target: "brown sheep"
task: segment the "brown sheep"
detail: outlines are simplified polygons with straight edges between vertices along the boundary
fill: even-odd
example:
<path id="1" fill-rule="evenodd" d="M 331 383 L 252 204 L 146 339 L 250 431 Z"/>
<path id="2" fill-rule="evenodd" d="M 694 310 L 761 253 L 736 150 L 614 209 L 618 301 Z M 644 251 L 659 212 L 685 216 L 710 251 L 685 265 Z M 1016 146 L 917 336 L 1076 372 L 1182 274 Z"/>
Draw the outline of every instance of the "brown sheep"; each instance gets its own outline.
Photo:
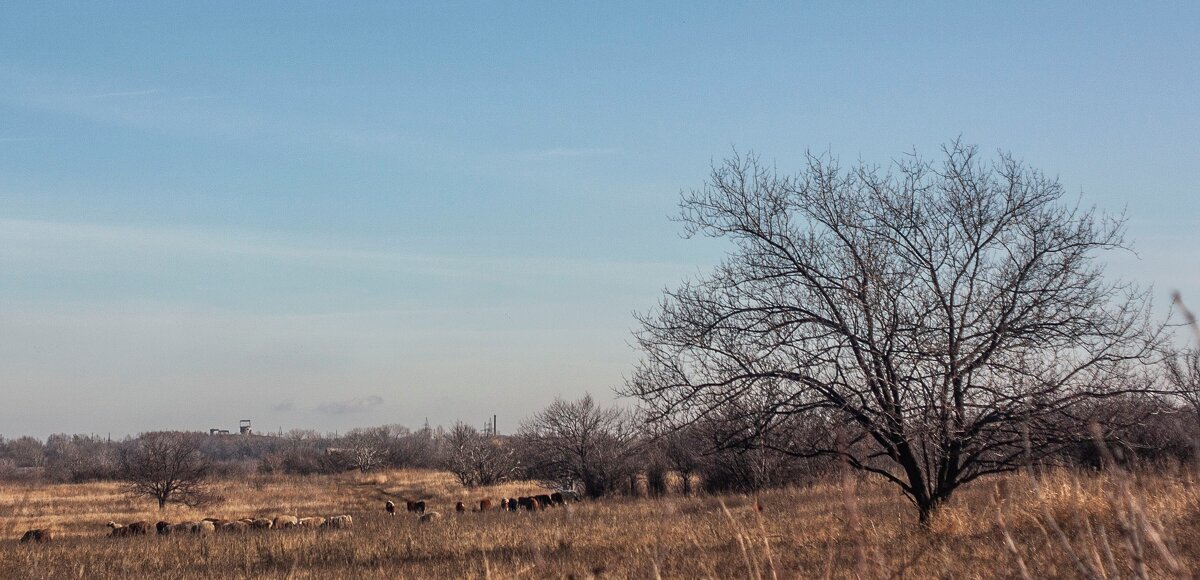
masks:
<path id="1" fill-rule="evenodd" d="M 259 530 L 266 530 L 271 529 L 273 525 L 273 520 L 266 518 L 258 518 L 252 520 L 250 524 L 249 524 L 251 528 Z"/>
<path id="2" fill-rule="evenodd" d="M 314 517 L 310 517 L 300 518 L 297 525 L 300 527 L 313 529 L 321 527 L 325 521 L 325 517 L 316 516 Z"/>
<path id="3" fill-rule="evenodd" d="M 127 526 L 130 530 L 130 535 L 147 535 L 153 527 L 148 521 L 138 521 L 129 524 Z"/>
<path id="4" fill-rule="evenodd" d="M 561 492 L 553 492 L 550 496 L 551 503 L 558 506 L 561 506 L 565 504 L 565 498 Z"/>
<path id="5" fill-rule="evenodd" d="M 483 512 L 493 510 L 493 503 L 491 499 L 481 499 L 479 505 L 479 511 Z"/>
<path id="6" fill-rule="evenodd" d="M 340 515 L 336 516 L 332 516 L 326 520 L 320 527 L 331 529 L 343 529 L 352 527 L 353 523 L 353 518 L 349 515 Z"/>
<path id="7" fill-rule="evenodd" d="M 393 501 L 388 500 L 385 504 L 385 510 L 389 515 L 394 516 L 396 512 L 396 507 Z"/>
<path id="8" fill-rule="evenodd" d="M 541 494 L 539 495 L 533 496 L 536 501 L 539 505 L 539 508 L 545 508 L 553 506 L 552 500 L 550 495 L 546 494 Z"/>
<path id="9" fill-rule="evenodd" d="M 466 510 L 465 504 L 463 502 L 459 501 L 455 504 L 455 509 L 456 513 L 464 513 Z"/>
<path id="10" fill-rule="evenodd" d="M 408 512 L 412 513 L 416 513 L 420 514 L 425 512 L 426 506 L 426 502 L 422 500 L 423 501 L 406 501 L 406 508 Z"/>
<path id="11" fill-rule="evenodd" d="M 298 524 L 298 519 L 296 516 L 286 515 L 281 515 L 274 518 L 273 523 L 273 529 L 286 529 L 294 527 Z"/>
<path id="12" fill-rule="evenodd" d="M 517 498 L 508 498 L 508 511 L 517 511 L 520 506 Z"/>
<path id="13" fill-rule="evenodd" d="M 244 533 L 248 531 L 249 527 L 248 525 L 240 521 L 231 521 L 225 523 L 218 528 L 219 531 L 227 533 Z"/>
<path id="14" fill-rule="evenodd" d="M 438 520 L 441 518 L 441 513 L 434 511 L 430 511 L 422 514 L 419 518 L 419 523 L 423 524 Z"/>
<path id="15" fill-rule="evenodd" d="M 172 531 L 173 525 L 166 521 L 158 521 L 155 526 L 157 534 L 162 535 L 169 535 Z"/>
<path id="16" fill-rule="evenodd" d="M 20 540 L 21 543 L 31 542 L 38 543 L 43 543 L 53 541 L 53 534 L 51 530 L 47 529 L 30 529 L 24 533 Z"/>
<path id="17" fill-rule="evenodd" d="M 214 524 L 210 521 L 201 521 L 196 523 L 196 526 L 192 530 L 193 533 L 202 534 L 209 534 L 214 532 L 216 528 Z"/>
<path id="18" fill-rule="evenodd" d="M 529 511 L 536 511 L 540 508 L 539 503 L 534 497 L 519 497 L 517 501 L 518 501 L 518 506 L 525 509 Z"/>

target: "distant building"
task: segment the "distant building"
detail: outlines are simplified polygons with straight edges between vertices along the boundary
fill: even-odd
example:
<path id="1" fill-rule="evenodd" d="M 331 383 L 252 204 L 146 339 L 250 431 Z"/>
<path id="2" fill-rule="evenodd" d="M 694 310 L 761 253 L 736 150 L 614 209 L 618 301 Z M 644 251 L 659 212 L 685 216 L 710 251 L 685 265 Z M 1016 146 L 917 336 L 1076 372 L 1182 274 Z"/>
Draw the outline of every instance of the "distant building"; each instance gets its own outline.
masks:
<path id="1" fill-rule="evenodd" d="M 253 434 L 253 432 L 250 419 L 244 419 L 239 422 L 239 433 L 243 435 L 249 435 Z"/>

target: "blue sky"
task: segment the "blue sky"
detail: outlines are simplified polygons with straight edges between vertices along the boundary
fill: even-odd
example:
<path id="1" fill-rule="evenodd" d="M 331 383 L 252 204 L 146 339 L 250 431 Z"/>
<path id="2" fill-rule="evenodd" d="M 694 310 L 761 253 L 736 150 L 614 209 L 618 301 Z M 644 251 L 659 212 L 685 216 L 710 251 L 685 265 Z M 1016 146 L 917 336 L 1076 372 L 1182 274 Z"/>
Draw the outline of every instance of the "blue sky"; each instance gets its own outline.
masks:
<path id="1" fill-rule="evenodd" d="M 722 252 L 718 243 L 682 239 L 672 216 L 680 190 L 701 185 L 710 163 L 738 147 L 792 170 L 806 148 L 881 163 L 913 149 L 928 153 L 957 136 L 988 150 L 1004 149 L 1060 179 L 1086 203 L 1127 214 L 1138 254 L 1112 257 L 1112 272 L 1154 285 L 1160 303 L 1176 288 L 1200 305 L 1200 276 L 1194 248 L 1200 245 L 1200 9 L 1196 4 L 1012 3 L 779 3 L 548 3 L 507 6 L 496 3 L 83 3 L 27 2 L 0 7 L 0 352 L 0 435 L 89 432 L 122 434 L 160 428 L 230 427 L 249 416 L 262 428 L 338 430 L 381 423 L 476 423 L 497 412 L 504 431 L 554 396 L 610 395 L 637 356 L 629 347 L 632 312 L 651 308 L 663 288 L 710 266 Z"/>

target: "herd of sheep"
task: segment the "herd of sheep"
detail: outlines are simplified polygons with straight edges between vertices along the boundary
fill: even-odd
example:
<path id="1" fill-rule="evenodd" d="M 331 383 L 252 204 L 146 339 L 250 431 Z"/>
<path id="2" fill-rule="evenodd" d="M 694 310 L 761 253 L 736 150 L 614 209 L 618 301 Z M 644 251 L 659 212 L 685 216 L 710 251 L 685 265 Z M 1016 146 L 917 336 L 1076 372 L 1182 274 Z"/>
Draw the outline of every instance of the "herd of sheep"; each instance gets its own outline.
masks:
<path id="1" fill-rule="evenodd" d="M 353 526 L 353 518 L 349 515 L 301 517 L 289 515 L 280 515 L 273 518 L 246 518 L 238 520 L 226 520 L 219 518 L 206 518 L 202 520 L 175 523 L 160 521 L 153 525 L 146 521 L 140 521 L 123 524 L 111 521 L 106 524 L 112 537 L 125 537 L 154 534 L 161 535 L 227 533 L 244 533 L 257 530 L 284 529 L 345 529 Z M 563 505 L 569 500 L 579 500 L 572 491 L 559 491 L 549 494 L 500 499 L 498 503 L 490 499 L 480 500 L 477 506 L 472 506 L 469 511 L 477 512 L 502 511 L 535 511 Z M 422 524 L 440 519 L 441 514 L 435 511 L 426 511 L 426 501 L 405 501 L 406 511 L 417 515 Z M 42 543 L 52 541 L 55 536 L 50 529 L 30 529 L 20 538 L 20 542 Z M 395 516 L 398 508 L 394 502 L 386 501 L 384 508 L 388 514 Z M 460 501 L 455 504 L 455 511 L 459 513 L 468 512 L 468 507 Z"/>
<path id="2" fill-rule="evenodd" d="M 292 528 L 323 529 L 343 529 L 353 527 L 353 518 L 349 515 L 302 517 L 282 515 L 272 518 L 246 518 L 239 520 L 226 520 L 219 518 L 206 518 L 202 520 L 173 523 L 162 520 L 153 525 L 146 521 L 140 521 L 123 524 L 111 521 L 106 524 L 112 537 L 128 537 L 155 534 L 163 536 L 177 534 L 243 533 L 255 530 L 286 529 Z M 52 541 L 55 535 L 48 529 L 32 529 L 25 532 L 19 542 L 42 543 Z"/>

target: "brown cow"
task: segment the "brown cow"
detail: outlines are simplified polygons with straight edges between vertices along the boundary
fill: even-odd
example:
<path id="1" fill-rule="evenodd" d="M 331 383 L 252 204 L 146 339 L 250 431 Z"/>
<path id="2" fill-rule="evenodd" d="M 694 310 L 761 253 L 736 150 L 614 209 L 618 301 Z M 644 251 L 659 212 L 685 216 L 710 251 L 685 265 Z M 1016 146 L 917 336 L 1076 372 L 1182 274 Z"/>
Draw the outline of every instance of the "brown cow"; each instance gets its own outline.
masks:
<path id="1" fill-rule="evenodd" d="M 425 501 L 406 501 L 406 508 L 408 512 L 421 514 L 425 512 L 426 506 Z"/>
<path id="2" fill-rule="evenodd" d="M 396 507 L 394 503 L 390 500 L 385 503 L 385 510 L 389 515 L 394 516 L 396 511 Z"/>
<path id="3" fill-rule="evenodd" d="M 480 500 L 479 507 L 479 511 L 483 512 L 493 509 L 493 504 L 492 500 L 488 499 Z"/>
<path id="4" fill-rule="evenodd" d="M 23 543 L 27 542 L 42 543 L 53 541 L 53 534 L 51 530 L 47 529 L 30 529 L 24 533 L 20 540 Z"/>

